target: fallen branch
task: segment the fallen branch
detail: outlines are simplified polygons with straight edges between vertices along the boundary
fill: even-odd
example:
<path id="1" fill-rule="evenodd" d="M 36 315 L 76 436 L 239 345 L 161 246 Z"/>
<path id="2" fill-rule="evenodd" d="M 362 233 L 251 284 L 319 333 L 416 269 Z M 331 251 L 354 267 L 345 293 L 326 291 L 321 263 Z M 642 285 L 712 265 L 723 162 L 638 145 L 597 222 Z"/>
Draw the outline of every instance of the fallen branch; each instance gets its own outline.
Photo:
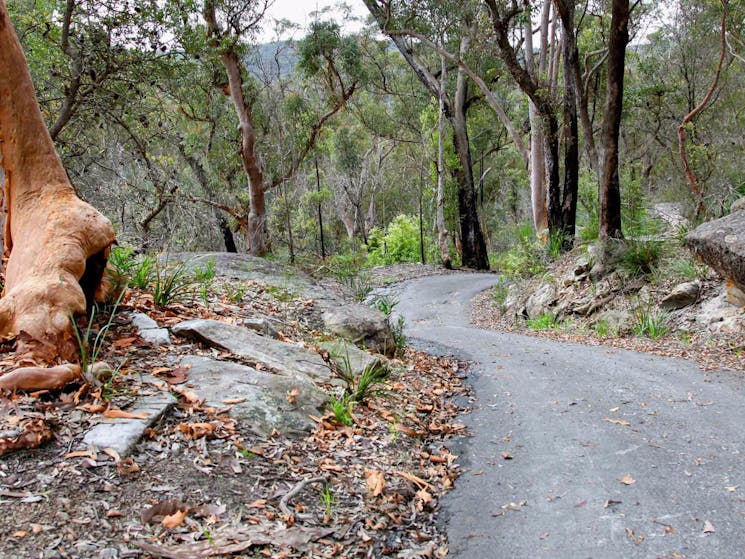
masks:
<path id="1" fill-rule="evenodd" d="M 0 389 L 11 390 L 30 390 L 53 389 L 60 388 L 68 383 L 81 378 L 81 365 L 69 363 L 52 367 L 26 367 L 20 368 L 5 374 L 0 377 Z"/>
<path id="2" fill-rule="evenodd" d="M 324 476 L 320 476 L 318 477 L 310 478 L 302 480 L 299 482 L 282 497 L 278 505 L 281 512 L 286 515 L 292 516 L 294 514 L 288 506 L 289 501 L 296 496 L 308 485 L 314 483 L 323 482 L 328 483 L 328 478 Z"/>

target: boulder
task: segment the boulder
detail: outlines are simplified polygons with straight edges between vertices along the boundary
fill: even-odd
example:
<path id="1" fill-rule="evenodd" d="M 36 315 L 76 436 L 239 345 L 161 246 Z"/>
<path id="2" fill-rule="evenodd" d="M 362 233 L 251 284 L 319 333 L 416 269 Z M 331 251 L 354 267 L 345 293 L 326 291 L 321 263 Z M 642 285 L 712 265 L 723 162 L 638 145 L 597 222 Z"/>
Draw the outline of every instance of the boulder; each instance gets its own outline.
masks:
<path id="1" fill-rule="evenodd" d="M 278 339 L 279 335 L 271 320 L 265 317 L 255 317 L 251 318 L 247 318 L 242 321 L 243 326 L 258 333 L 263 336 Z"/>
<path id="2" fill-rule="evenodd" d="M 670 293 L 661 300 L 659 306 L 665 310 L 677 310 L 692 305 L 697 301 L 701 288 L 700 282 L 696 281 L 691 281 L 680 284 L 674 287 Z"/>
<path id="3" fill-rule="evenodd" d="M 322 315 L 322 319 L 326 328 L 330 334 L 341 337 L 361 347 L 367 348 L 381 354 L 390 355 L 396 350 L 395 343 L 388 319 L 382 312 L 359 304 L 341 304 L 327 308 Z"/>
<path id="4" fill-rule="evenodd" d="M 702 303 L 695 316 L 695 320 L 701 325 L 712 331 L 730 330 L 731 327 L 741 322 L 745 318 L 741 309 L 728 302 L 726 290 L 722 289 L 720 293 L 716 296 L 708 299 Z"/>
<path id="5" fill-rule="evenodd" d="M 315 424 L 309 417 L 320 415 L 328 400 L 328 395 L 317 387 L 309 378 L 303 375 L 285 376 L 263 371 L 235 363 L 216 360 L 204 357 L 188 356 L 181 361 L 182 366 L 189 366 L 189 379 L 196 393 L 207 400 L 207 404 L 220 408 L 226 407 L 226 402 L 232 402 L 229 415 L 244 424 L 259 435 L 268 436 L 275 430 L 289 436 L 301 436 L 314 428 Z"/>
<path id="6" fill-rule="evenodd" d="M 330 342 L 322 342 L 318 346 L 329 352 L 330 359 L 335 362 L 338 367 L 347 367 L 354 376 L 359 376 L 368 368 L 378 366 L 382 366 L 387 368 L 387 364 L 382 356 L 369 353 L 361 350 L 351 343 L 344 340 L 339 340 Z"/>
<path id="7" fill-rule="evenodd" d="M 525 311 L 527 318 L 534 319 L 539 317 L 549 311 L 549 307 L 557 300 L 557 289 L 552 283 L 544 283 L 529 297 L 525 304 Z"/>
<path id="8" fill-rule="evenodd" d="M 146 314 L 142 313 L 131 313 L 130 318 L 131 324 L 136 328 L 140 338 L 155 346 L 164 346 L 171 345 L 171 341 L 169 333 L 166 328 L 160 328 L 154 320 Z"/>
<path id="9" fill-rule="evenodd" d="M 745 212 L 737 211 L 722 218 L 704 223 L 688 234 L 685 239 L 686 244 L 696 257 L 711 267 L 740 290 L 745 290 Z"/>
<path id="10" fill-rule="evenodd" d="M 629 329 L 633 321 L 633 316 L 628 310 L 619 310 L 611 309 L 598 314 L 592 324 L 596 325 L 599 323 L 605 323 L 609 332 L 613 334 L 620 334 Z"/>
<path id="11" fill-rule="evenodd" d="M 329 367 L 318 353 L 300 346 L 275 340 L 259 335 L 244 327 L 214 320 L 198 319 L 181 322 L 172 328 L 172 333 L 198 340 L 211 346 L 225 349 L 240 357 L 264 365 L 282 375 L 293 377 L 299 374 L 307 376 L 318 382 L 328 382 L 332 379 Z"/>

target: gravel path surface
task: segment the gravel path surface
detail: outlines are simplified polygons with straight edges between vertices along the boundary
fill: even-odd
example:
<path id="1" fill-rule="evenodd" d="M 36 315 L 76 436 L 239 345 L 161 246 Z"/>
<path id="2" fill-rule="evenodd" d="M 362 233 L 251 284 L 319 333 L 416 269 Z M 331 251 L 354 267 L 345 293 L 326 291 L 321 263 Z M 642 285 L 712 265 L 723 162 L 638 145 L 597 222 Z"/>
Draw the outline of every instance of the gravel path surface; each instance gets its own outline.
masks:
<path id="1" fill-rule="evenodd" d="M 470 378 L 476 399 L 472 413 L 464 419 L 473 434 L 451 449 L 467 470 L 443 502 L 452 558 L 489 559 L 496 557 L 601 558 L 658 557 L 745 557 L 745 450 L 743 381 L 735 372 L 702 371 L 695 363 L 606 347 L 593 347 L 480 329 L 469 325 L 469 300 L 498 280 L 491 274 L 457 274 L 412 280 L 394 287 L 400 301 L 397 310 L 406 319 L 409 342 L 419 349 L 452 353 L 475 362 Z"/>

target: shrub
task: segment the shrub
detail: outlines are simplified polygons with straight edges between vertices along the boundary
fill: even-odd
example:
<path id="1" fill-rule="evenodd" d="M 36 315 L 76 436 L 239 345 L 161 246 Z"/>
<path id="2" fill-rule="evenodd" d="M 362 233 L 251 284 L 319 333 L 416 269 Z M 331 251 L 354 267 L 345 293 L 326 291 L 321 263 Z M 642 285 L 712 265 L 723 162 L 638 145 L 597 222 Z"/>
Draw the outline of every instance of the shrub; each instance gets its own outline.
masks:
<path id="1" fill-rule="evenodd" d="M 386 232 L 376 228 L 370 231 L 366 247 L 368 252 L 368 263 L 372 266 L 398 263 L 419 262 L 421 257 L 420 248 L 420 232 L 418 218 L 407 216 L 402 214 L 395 217 L 388 226 Z"/>
<path id="2" fill-rule="evenodd" d="M 628 241 L 626 250 L 621 258 L 620 263 L 621 268 L 625 270 L 633 276 L 637 276 L 650 274 L 658 264 L 662 255 L 663 249 L 661 241 Z"/>

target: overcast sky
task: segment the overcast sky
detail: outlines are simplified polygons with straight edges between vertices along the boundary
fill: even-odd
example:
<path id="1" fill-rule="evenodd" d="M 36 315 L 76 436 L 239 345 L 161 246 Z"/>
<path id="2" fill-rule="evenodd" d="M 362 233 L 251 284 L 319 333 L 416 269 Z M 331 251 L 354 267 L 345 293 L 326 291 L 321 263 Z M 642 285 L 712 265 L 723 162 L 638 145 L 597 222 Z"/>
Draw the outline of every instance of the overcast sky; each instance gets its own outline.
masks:
<path id="1" fill-rule="evenodd" d="M 339 0 L 275 0 L 268 12 L 268 17 L 266 21 L 264 32 L 261 37 L 261 41 L 272 41 L 275 37 L 275 33 L 273 28 L 272 19 L 287 19 L 301 26 L 301 31 L 296 31 L 293 35 L 297 38 L 303 35 L 304 31 L 312 20 L 311 14 L 317 10 L 321 10 L 326 7 L 335 7 L 339 2 Z M 362 0 L 346 0 L 345 2 L 352 10 L 352 15 L 364 18 L 368 13 L 366 8 Z M 338 15 L 340 12 L 335 10 L 333 13 Z M 357 27 L 349 30 L 356 30 Z"/>

